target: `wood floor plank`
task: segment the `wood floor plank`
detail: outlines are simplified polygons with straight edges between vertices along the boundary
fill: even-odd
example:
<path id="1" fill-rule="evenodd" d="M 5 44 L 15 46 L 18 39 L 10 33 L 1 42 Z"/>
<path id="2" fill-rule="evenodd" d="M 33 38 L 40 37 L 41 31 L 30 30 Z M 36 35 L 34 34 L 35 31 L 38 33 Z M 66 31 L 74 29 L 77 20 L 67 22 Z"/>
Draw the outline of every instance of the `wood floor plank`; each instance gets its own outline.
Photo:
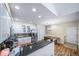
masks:
<path id="1" fill-rule="evenodd" d="M 58 56 L 60 52 L 60 50 L 62 46 L 60 45 L 59 45 L 56 55 Z"/>
<path id="2" fill-rule="evenodd" d="M 61 55 L 62 56 L 62 53 L 61 53 L 63 49 L 63 46 L 62 45 L 58 54 L 59 57 Z M 60 53 L 61 53 L 61 54 Z"/>
<path id="3" fill-rule="evenodd" d="M 64 46 L 65 45 L 59 44 L 61 45 L 55 45 L 55 49 L 54 49 L 56 57 L 57 56 L 78 56 L 75 54 L 75 50 Z"/>

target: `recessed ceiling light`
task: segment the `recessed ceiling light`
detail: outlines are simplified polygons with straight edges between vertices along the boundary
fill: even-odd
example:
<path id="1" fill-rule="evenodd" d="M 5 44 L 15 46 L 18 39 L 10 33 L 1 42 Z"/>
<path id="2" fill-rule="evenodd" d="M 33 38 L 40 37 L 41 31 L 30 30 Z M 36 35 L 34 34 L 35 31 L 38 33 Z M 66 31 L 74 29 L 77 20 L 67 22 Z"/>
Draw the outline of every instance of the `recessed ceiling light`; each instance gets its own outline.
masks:
<path id="1" fill-rule="evenodd" d="M 38 16 L 38 18 L 41 18 L 41 16 Z"/>
<path id="2" fill-rule="evenodd" d="M 21 9 L 17 6 L 14 7 L 18 10 Z"/>
<path id="3" fill-rule="evenodd" d="M 36 12 L 36 8 L 33 8 L 32 11 L 35 12 Z"/>

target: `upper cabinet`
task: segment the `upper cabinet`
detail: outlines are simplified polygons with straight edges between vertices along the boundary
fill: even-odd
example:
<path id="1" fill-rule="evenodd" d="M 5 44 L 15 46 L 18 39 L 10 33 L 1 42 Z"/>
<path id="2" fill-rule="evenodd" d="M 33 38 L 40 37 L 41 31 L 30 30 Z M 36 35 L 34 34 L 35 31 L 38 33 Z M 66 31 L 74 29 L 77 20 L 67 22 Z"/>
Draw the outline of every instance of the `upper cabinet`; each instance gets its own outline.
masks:
<path id="1" fill-rule="evenodd" d="M 11 23 L 11 19 L 8 13 L 7 9 L 3 3 L 1 3 L 0 6 L 0 43 L 7 39 L 10 35 L 10 31 Z"/>
<path id="2" fill-rule="evenodd" d="M 30 24 L 26 24 L 17 22 L 13 24 L 14 33 L 16 34 L 19 33 L 27 33 L 32 32 L 36 32 L 36 25 Z"/>

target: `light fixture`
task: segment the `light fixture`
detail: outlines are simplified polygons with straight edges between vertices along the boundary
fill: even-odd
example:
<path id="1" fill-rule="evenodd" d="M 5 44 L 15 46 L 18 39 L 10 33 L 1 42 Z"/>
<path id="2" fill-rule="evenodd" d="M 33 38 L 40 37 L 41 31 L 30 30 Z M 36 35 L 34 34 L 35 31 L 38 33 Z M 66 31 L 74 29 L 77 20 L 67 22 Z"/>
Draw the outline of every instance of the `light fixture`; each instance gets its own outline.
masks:
<path id="1" fill-rule="evenodd" d="M 18 10 L 21 9 L 17 6 L 14 7 Z"/>
<path id="2" fill-rule="evenodd" d="M 41 18 L 41 16 L 38 16 L 38 18 Z"/>
<path id="3" fill-rule="evenodd" d="M 35 12 L 36 12 L 36 8 L 33 8 L 32 11 Z"/>

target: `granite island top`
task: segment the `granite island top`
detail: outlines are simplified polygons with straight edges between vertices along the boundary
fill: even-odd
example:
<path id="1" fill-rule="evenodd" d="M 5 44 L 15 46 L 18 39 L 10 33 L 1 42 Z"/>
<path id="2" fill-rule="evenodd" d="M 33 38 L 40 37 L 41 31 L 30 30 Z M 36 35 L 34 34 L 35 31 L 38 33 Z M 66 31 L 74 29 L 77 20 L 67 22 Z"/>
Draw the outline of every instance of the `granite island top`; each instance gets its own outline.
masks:
<path id="1" fill-rule="evenodd" d="M 52 43 L 52 41 L 48 41 L 43 40 L 39 41 L 35 43 L 30 46 L 23 46 L 23 51 L 21 52 L 21 56 L 25 56 L 41 48 L 51 43 Z"/>

